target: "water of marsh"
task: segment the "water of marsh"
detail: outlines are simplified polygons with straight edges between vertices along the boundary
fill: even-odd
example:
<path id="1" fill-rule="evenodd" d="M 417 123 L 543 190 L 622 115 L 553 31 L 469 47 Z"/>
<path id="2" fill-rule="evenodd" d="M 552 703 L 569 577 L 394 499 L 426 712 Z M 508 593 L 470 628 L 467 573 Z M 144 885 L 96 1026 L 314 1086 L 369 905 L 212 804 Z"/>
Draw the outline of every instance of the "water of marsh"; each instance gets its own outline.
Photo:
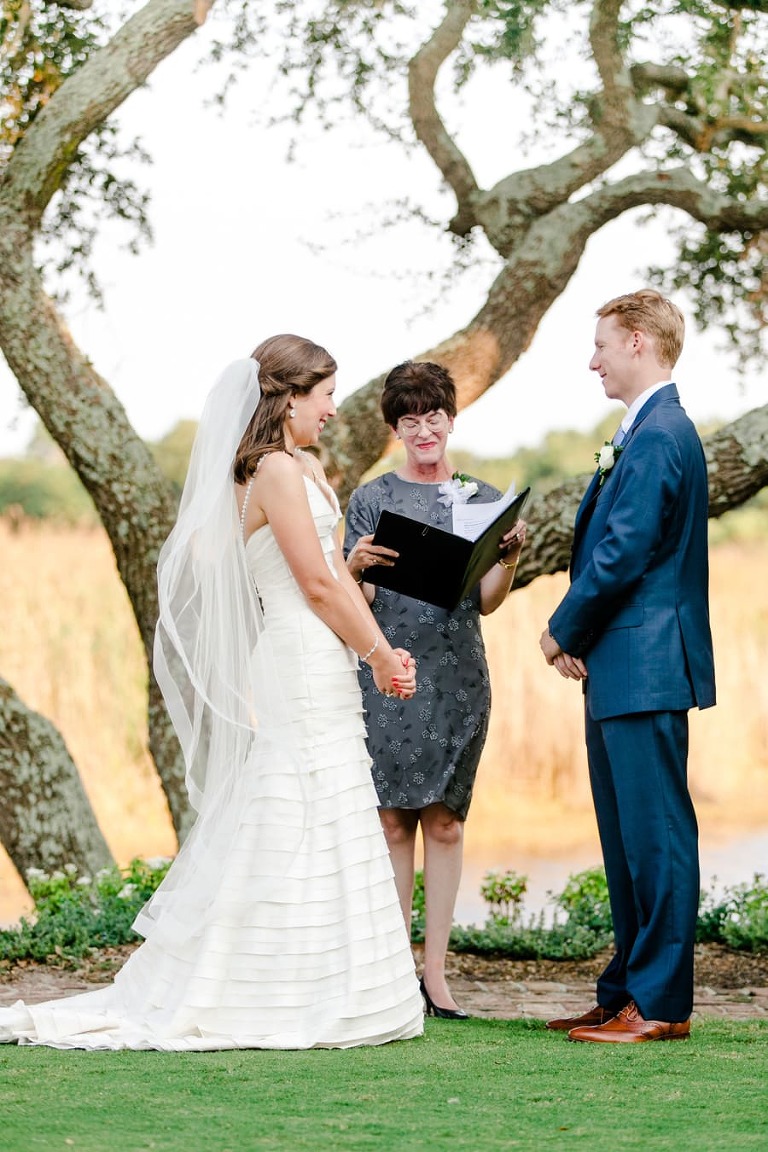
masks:
<path id="1" fill-rule="evenodd" d="M 486 919 L 488 907 L 479 894 L 484 875 L 489 871 L 511 871 L 529 877 L 524 903 L 523 919 L 527 922 L 530 917 L 544 913 L 546 923 L 551 921 L 554 910 L 549 894 L 562 892 L 570 875 L 601 864 L 600 848 L 596 839 L 562 854 L 537 854 L 496 849 L 486 852 L 478 851 L 476 846 L 466 854 L 455 914 L 456 923 L 481 925 Z M 717 892 L 751 880 L 755 873 L 768 874 L 768 829 L 737 834 L 722 841 L 702 836 L 700 849 L 701 887 L 708 891 L 712 884 Z"/>

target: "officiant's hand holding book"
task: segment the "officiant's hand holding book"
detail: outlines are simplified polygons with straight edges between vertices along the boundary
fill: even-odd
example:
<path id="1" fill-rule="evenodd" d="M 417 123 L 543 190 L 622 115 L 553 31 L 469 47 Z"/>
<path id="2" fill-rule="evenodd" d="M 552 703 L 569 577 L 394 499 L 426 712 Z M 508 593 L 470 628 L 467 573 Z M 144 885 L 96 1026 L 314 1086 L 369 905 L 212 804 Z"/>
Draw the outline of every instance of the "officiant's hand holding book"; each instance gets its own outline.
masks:
<path id="1" fill-rule="evenodd" d="M 499 501 L 474 505 L 453 503 L 453 533 L 386 510 L 382 511 L 372 541 L 372 547 L 385 548 L 399 555 L 386 565 L 379 563 L 362 571 L 364 581 L 453 611 L 473 588 L 498 562 L 506 563 L 500 547 L 506 537 L 512 545 L 511 532 L 520 519 L 531 489 L 515 494 L 512 486 Z"/>

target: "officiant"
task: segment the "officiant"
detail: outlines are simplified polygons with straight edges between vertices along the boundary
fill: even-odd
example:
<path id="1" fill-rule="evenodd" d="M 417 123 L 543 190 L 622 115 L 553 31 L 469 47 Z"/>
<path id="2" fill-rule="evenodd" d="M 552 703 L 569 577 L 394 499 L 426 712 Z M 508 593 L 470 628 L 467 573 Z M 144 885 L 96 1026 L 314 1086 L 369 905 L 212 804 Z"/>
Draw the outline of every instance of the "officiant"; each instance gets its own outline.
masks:
<path id="1" fill-rule="evenodd" d="M 484 481 L 455 472 L 447 457 L 447 444 L 457 411 L 455 386 L 446 368 L 431 362 L 405 362 L 389 372 L 381 397 L 382 416 L 405 448 L 405 464 L 357 488 L 350 499 L 346 517 L 345 554 L 348 568 L 362 589 L 380 626 L 392 645 L 406 645 L 418 662 L 418 689 L 410 702 L 377 694 L 367 666 L 359 668 L 373 777 L 406 926 L 410 932 L 417 834 L 420 828 L 424 847 L 425 941 L 421 988 L 427 1013 L 454 1020 L 467 1019 L 455 1001 L 446 982 L 445 963 L 462 865 L 464 824 L 470 805 L 476 772 L 487 733 L 491 692 L 479 617 L 497 610 L 509 593 L 527 531 L 521 519 L 501 537 L 498 561 L 452 612 L 365 581 L 368 567 L 394 564 L 397 553 L 372 543 L 380 512 L 388 510 L 451 532 L 455 504 L 496 502 L 502 493 Z"/>

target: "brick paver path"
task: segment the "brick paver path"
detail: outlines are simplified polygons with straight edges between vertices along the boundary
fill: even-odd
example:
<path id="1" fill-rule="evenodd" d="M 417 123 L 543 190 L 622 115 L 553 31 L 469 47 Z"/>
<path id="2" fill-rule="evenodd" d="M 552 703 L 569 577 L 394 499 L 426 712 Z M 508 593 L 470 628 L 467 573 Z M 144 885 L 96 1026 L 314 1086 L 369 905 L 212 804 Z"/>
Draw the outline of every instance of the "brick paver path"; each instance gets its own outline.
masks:
<path id="1" fill-rule="evenodd" d="M 451 989 L 458 1003 L 473 1016 L 503 1019 L 547 1019 L 575 1015 L 594 1004 L 594 983 L 562 983 L 554 981 L 531 981 L 521 982 L 499 979 L 478 980 L 458 975 L 451 975 Z M 75 974 L 49 969 L 22 968 L 0 975 L 0 1004 L 7 1005 L 21 998 L 33 1003 L 68 995 L 102 986 L 85 980 Z M 719 989 L 696 987 L 693 1018 L 718 1017 L 742 1021 L 757 1018 L 768 1019 L 768 987 L 748 987 L 737 989 Z"/>

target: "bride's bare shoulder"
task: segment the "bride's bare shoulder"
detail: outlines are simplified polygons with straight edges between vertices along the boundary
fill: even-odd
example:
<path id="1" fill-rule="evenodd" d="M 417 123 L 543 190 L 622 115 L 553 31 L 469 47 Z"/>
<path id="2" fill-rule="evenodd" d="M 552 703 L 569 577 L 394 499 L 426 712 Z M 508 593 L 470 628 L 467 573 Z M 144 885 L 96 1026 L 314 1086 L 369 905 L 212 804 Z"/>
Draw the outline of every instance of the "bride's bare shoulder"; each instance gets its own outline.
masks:
<path id="1" fill-rule="evenodd" d="M 265 453 L 259 461 L 256 470 L 256 477 L 268 476 L 272 479 L 283 477 L 288 478 L 301 475 L 302 468 L 295 459 L 287 452 L 278 450 Z"/>

